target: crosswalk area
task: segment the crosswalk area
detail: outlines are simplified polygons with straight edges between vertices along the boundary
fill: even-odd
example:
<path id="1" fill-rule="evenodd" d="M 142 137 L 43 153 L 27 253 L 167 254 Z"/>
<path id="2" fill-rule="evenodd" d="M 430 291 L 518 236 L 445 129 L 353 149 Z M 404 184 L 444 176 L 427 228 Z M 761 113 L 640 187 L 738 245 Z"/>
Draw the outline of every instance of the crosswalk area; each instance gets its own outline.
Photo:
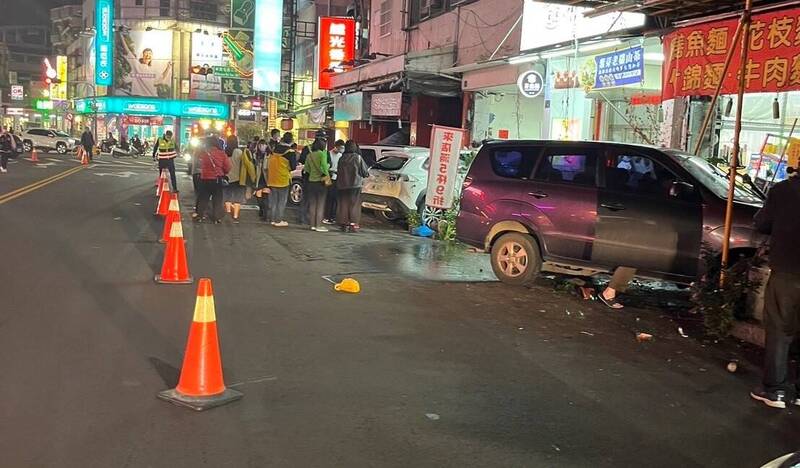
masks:
<path id="1" fill-rule="evenodd" d="M 120 169 L 132 171 L 137 170 L 137 171 L 156 170 L 158 163 L 149 158 L 136 159 L 116 159 L 109 157 L 100 156 L 95 158 L 89 165 L 89 169 Z M 61 157 L 54 157 L 43 155 L 38 158 L 38 162 L 34 162 L 30 156 L 22 157 L 8 161 L 11 165 L 22 164 L 30 164 L 42 169 L 64 167 L 69 167 L 80 165 L 80 160 L 75 158 Z M 176 170 L 179 172 L 185 172 L 187 166 L 186 162 L 181 159 L 176 159 Z"/>

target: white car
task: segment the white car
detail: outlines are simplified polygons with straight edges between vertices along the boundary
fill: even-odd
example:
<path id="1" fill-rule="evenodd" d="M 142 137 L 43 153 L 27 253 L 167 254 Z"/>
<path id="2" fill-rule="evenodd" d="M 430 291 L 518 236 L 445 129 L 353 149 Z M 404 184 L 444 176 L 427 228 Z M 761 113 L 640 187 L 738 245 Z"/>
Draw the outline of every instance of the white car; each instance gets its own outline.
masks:
<path id="1" fill-rule="evenodd" d="M 26 152 L 30 152 L 34 148 L 46 150 L 55 150 L 60 154 L 64 154 L 75 149 L 77 140 L 71 137 L 67 134 L 63 132 L 55 130 L 42 128 L 32 128 L 25 131 L 22 136 L 23 145 Z"/>
<path id="2" fill-rule="evenodd" d="M 385 151 L 371 169 L 362 191 L 362 207 L 373 210 L 383 216 L 386 220 L 393 221 L 404 219 L 411 211 L 418 211 L 424 224 L 433 225 L 442 215 L 441 210 L 428 207 L 425 202 L 430 161 L 430 149 L 420 147 L 398 147 L 392 150 Z M 470 151 L 461 151 L 456 188 L 459 192 L 468 168 L 467 164 L 472 159 Z"/>
<path id="3" fill-rule="evenodd" d="M 403 219 L 409 212 L 416 211 L 422 213 L 425 207 L 425 193 L 427 186 L 428 173 L 429 149 L 418 147 L 399 147 L 391 150 L 383 151 L 382 155 L 372 167 L 362 190 L 362 207 L 373 210 L 380 214 L 386 219 L 391 221 Z"/>

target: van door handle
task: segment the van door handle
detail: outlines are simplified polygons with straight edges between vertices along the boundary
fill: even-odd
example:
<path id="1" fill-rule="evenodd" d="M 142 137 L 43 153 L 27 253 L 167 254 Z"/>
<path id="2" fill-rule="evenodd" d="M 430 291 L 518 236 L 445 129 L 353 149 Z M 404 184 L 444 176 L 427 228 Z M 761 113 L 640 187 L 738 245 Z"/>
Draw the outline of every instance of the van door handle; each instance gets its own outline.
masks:
<path id="1" fill-rule="evenodd" d="M 539 199 L 543 199 L 548 197 L 548 194 L 545 193 L 541 191 L 536 191 L 534 192 L 528 192 L 527 195 Z"/>
<path id="2" fill-rule="evenodd" d="M 600 205 L 600 206 L 611 211 L 621 211 L 625 210 L 625 206 L 623 204 L 605 203 L 604 203 Z"/>

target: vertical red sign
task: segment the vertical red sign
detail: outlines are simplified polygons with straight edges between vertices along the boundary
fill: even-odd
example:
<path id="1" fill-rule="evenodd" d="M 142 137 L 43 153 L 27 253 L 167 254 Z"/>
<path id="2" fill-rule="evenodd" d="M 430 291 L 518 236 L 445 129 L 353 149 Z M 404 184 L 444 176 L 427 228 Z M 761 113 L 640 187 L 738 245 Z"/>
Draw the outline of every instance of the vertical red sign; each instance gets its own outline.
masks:
<path id="1" fill-rule="evenodd" d="M 320 17 L 318 32 L 318 52 L 319 56 L 318 69 L 318 79 L 319 89 L 327 90 L 332 89 L 331 78 L 333 74 L 342 72 L 353 67 L 353 61 L 355 57 L 355 22 L 354 18 L 334 17 Z"/>

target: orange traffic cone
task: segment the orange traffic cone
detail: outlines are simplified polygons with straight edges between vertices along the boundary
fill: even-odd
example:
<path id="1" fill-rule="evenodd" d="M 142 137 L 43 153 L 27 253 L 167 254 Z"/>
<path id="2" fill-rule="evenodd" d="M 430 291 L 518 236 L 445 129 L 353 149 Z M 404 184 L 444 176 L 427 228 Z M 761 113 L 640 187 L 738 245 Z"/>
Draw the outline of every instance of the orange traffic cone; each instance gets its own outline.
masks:
<path id="1" fill-rule="evenodd" d="M 81 165 L 87 165 L 89 164 L 89 160 L 88 153 L 85 151 L 83 151 L 81 157 Z"/>
<path id="2" fill-rule="evenodd" d="M 160 196 L 166 181 L 166 174 L 164 171 L 160 171 L 159 175 L 156 182 L 156 197 Z"/>
<path id="3" fill-rule="evenodd" d="M 162 243 L 167 243 L 171 232 L 171 228 L 174 223 L 181 220 L 178 197 L 178 193 L 172 193 L 169 205 L 168 212 L 166 216 L 161 238 L 158 242 Z"/>
<path id="4" fill-rule="evenodd" d="M 169 184 L 165 184 L 162 189 L 158 203 L 154 215 L 162 216 L 166 216 L 169 208 L 170 198 L 171 200 Z"/>
<path id="5" fill-rule="evenodd" d="M 155 281 L 164 284 L 190 284 L 194 281 L 189 272 L 183 235 L 182 224 L 179 218 L 172 223 L 162 265 L 161 273 L 155 276 Z"/>
<path id="6" fill-rule="evenodd" d="M 36 150 L 35 148 L 32 148 L 31 157 L 31 161 L 35 164 L 39 162 L 39 161 Z"/>
<path id="7" fill-rule="evenodd" d="M 199 282 L 193 320 L 191 325 L 179 381 L 176 388 L 160 392 L 158 397 L 169 402 L 201 411 L 225 404 L 239 399 L 243 396 L 241 392 L 227 388 L 224 382 L 217 330 L 214 301 L 211 280 L 203 277 Z"/>

